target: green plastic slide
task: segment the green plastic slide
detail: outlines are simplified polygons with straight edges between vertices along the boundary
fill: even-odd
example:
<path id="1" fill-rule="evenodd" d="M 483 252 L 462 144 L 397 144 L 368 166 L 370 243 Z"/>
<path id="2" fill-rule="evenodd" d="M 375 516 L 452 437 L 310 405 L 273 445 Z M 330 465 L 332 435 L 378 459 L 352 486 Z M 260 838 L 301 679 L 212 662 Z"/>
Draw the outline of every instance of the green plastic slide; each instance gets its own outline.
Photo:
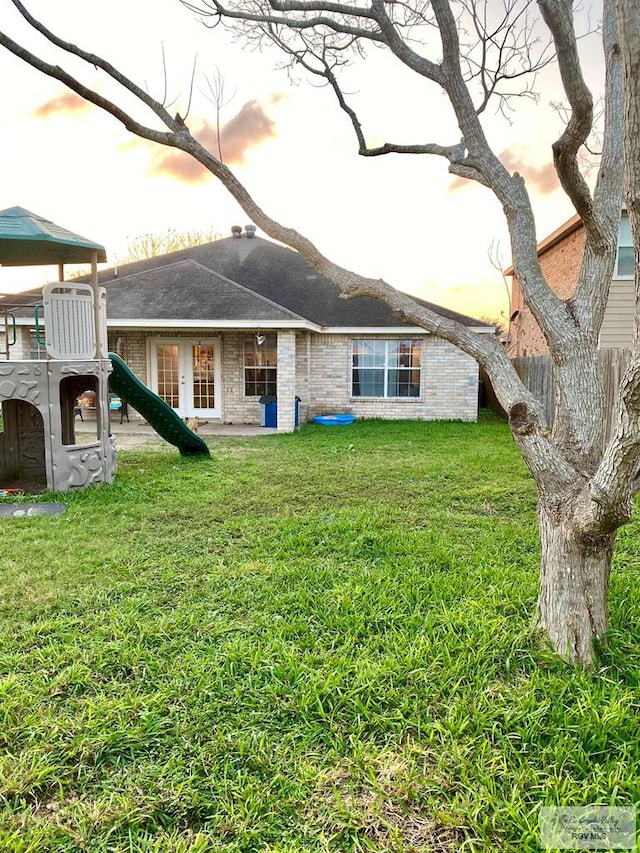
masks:
<path id="1" fill-rule="evenodd" d="M 191 430 L 187 426 L 178 414 L 163 400 L 138 379 L 121 357 L 114 353 L 108 353 L 114 369 L 109 378 L 109 389 L 133 407 L 153 428 L 161 437 L 178 448 L 181 456 L 210 456 L 210 451 L 205 441 Z"/>

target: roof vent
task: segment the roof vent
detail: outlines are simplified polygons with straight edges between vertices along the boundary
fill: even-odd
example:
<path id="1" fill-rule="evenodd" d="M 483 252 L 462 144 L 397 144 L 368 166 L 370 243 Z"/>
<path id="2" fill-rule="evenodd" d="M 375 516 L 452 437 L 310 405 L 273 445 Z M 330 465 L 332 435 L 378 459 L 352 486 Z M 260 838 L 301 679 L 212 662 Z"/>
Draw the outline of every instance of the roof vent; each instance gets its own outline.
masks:
<path id="1" fill-rule="evenodd" d="M 237 225 L 235 225 L 231 227 L 231 233 L 234 238 L 240 238 L 242 233 L 242 227 Z"/>
<path id="2" fill-rule="evenodd" d="M 252 238 L 255 236 L 256 230 L 256 226 L 252 224 L 249 224 L 245 226 L 245 234 L 247 238 Z"/>

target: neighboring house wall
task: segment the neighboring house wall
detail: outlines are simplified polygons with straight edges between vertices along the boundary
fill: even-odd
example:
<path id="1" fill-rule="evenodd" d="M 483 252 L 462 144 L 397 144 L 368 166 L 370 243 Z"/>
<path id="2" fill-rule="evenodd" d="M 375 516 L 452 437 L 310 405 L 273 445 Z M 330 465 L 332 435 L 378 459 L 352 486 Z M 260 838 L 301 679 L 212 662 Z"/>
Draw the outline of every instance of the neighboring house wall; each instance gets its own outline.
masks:
<path id="1" fill-rule="evenodd" d="M 627 216 L 623 212 L 619 235 L 619 255 L 602 324 L 599 343 L 600 349 L 619 349 L 631 347 L 633 342 L 633 319 L 635 311 L 635 291 L 630 259 L 632 251 L 631 236 Z M 551 288 L 563 299 L 571 297 L 576 289 L 585 243 L 585 230 L 580 222 L 577 228 L 555 240 L 553 234 L 539 245 L 539 258 L 542 271 Z M 524 301 L 517 278 L 514 274 L 512 289 L 512 312 L 518 310 L 519 314 L 511 326 L 509 356 L 518 357 L 548 354 L 548 349 L 541 331 Z"/>
<path id="2" fill-rule="evenodd" d="M 600 333 L 600 349 L 616 349 L 631 348 L 633 340 L 633 331 L 635 307 L 635 287 L 633 278 L 613 278 L 607 305 Z"/>
<path id="3" fill-rule="evenodd" d="M 542 272 L 546 280 L 555 293 L 564 299 L 571 297 L 576 288 L 585 244 L 585 232 L 582 226 L 544 251 L 539 257 Z M 519 312 L 510 329 L 512 344 L 509 348 L 509 356 L 517 357 L 547 354 L 548 350 L 544 337 L 531 311 L 526 305 L 516 276 L 513 275 L 511 312 Z"/>

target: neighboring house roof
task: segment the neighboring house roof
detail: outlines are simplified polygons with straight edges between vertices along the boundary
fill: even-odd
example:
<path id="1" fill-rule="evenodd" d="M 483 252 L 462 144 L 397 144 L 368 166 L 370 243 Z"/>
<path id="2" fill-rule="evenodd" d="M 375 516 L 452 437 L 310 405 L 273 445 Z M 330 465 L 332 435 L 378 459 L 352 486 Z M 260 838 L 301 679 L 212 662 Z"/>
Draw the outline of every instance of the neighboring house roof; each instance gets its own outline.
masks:
<path id="1" fill-rule="evenodd" d="M 546 237 L 536 246 L 536 250 L 538 258 L 562 240 L 580 228 L 583 224 L 580 215 L 576 214 L 560 226 L 556 230 Z M 504 271 L 504 275 L 515 275 L 513 263 Z"/>
<path id="2" fill-rule="evenodd" d="M 99 271 L 99 284 L 106 288 L 108 322 L 127 320 L 128 324 L 158 321 L 205 321 L 209 324 L 218 321 L 277 324 L 343 328 L 414 328 L 414 325 L 398 320 L 386 304 L 372 297 L 341 298 L 339 288 L 310 268 L 299 254 L 288 248 L 258 237 L 243 236 L 224 239 Z M 418 304 L 469 327 L 493 330 L 492 325 L 413 296 Z M 29 304 L 38 300 L 39 290 L 4 298 L 0 302 Z M 24 309 L 16 312 L 18 316 L 26 316 Z M 76 281 L 89 281 L 87 276 Z"/>

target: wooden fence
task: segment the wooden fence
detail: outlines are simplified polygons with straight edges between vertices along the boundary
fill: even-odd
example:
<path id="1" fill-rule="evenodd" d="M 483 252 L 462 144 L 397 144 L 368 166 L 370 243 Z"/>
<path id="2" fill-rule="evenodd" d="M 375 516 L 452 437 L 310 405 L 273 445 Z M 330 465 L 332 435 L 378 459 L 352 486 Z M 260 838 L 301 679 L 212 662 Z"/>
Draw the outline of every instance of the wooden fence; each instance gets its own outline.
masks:
<path id="1" fill-rule="evenodd" d="M 544 407 L 547 422 L 551 425 L 554 419 L 555 393 L 552 380 L 551 360 L 549 356 L 516 357 L 512 362 L 518 374 L 529 391 L 541 401 Z M 627 349 L 605 349 L 598 352 L 605 393 L 605 439 L 610 435 L 613 425 L 613 417 L 618 398 L 618 391 L 621 379 L 629 363 L 631 351 Z M 505 415 L 486 376 L 481 376 L 484 383 L 484 389 L 487 405 L 500 414 Z"/>

